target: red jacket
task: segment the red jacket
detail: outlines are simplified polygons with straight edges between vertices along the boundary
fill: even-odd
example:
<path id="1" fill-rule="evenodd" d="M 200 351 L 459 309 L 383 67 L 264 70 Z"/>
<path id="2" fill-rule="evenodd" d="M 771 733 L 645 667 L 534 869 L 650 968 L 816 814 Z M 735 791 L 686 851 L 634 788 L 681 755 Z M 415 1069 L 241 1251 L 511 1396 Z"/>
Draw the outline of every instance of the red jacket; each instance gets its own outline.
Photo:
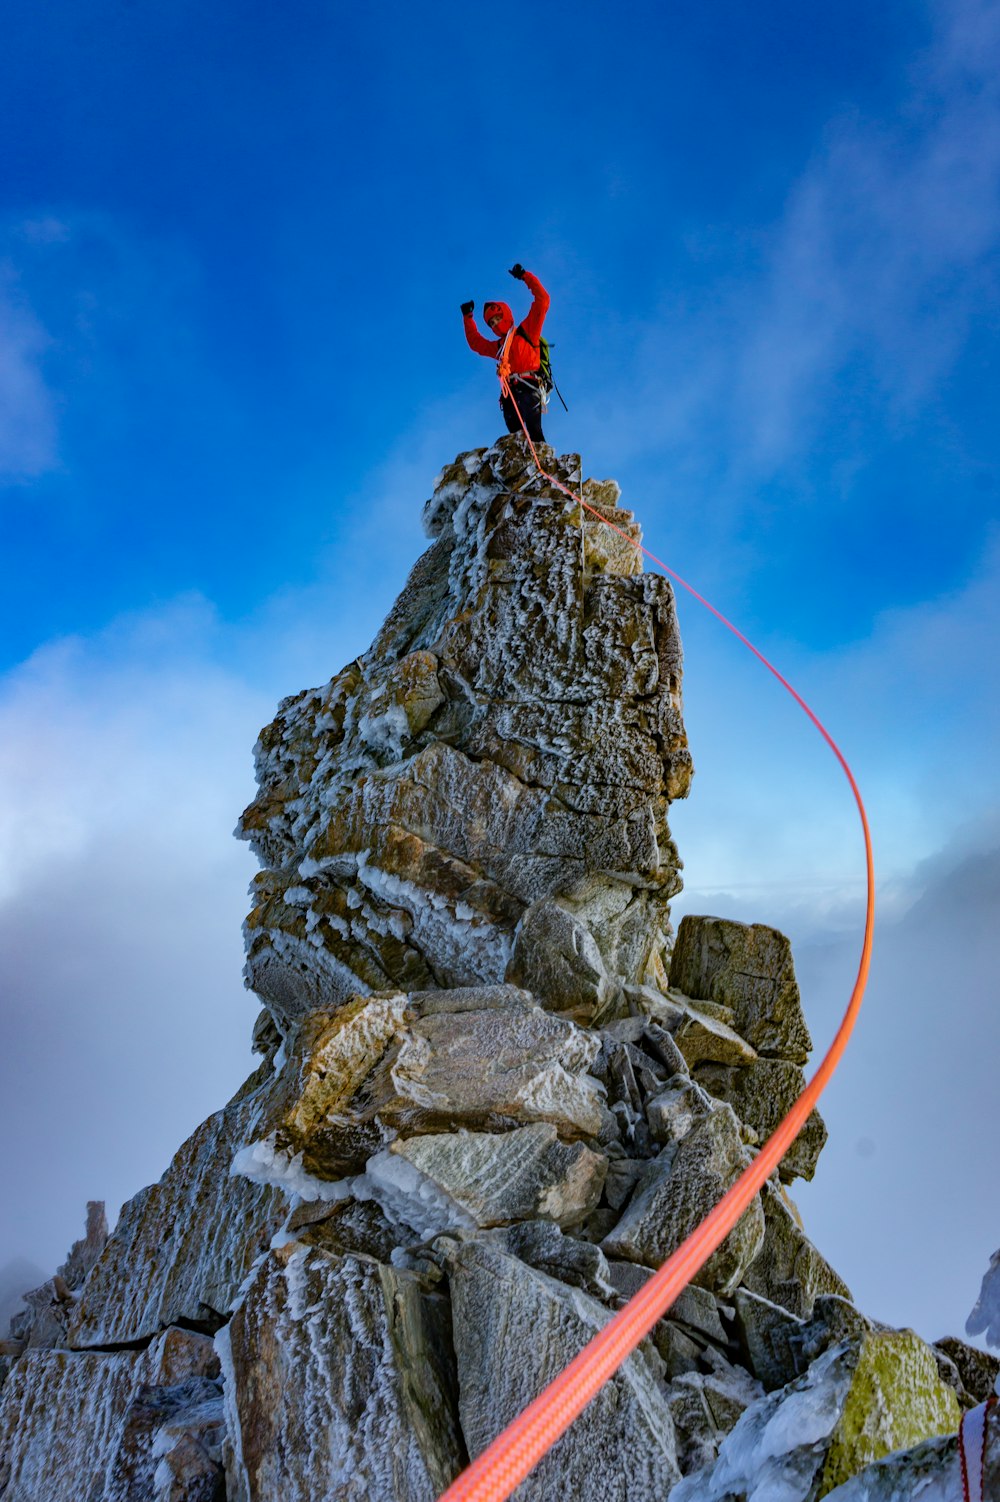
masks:
<path id="1" fill-rule="evenodd" d="M 538 370 L 540 365 L 540 352 L 538 345 L 544 321 L 550 302 L 549 294 L 534 275 L 526 271 L 522 279 L 534 295 L 531 309 L 518 328 L 524 330 L 526 338 L 515 330 L 507 350 L 510 369 L 512 374 L 526 374 Z M 475 352 L 495 359 L 499 357 L 505 339 L 514 322 L 510 307 L 504 302 L 492 304 L 502 309 L 503 317 L 497 338 L 488 339 L 481 334 L 472 315 L 464 317 L 465 335 L 470 348 Z"/>

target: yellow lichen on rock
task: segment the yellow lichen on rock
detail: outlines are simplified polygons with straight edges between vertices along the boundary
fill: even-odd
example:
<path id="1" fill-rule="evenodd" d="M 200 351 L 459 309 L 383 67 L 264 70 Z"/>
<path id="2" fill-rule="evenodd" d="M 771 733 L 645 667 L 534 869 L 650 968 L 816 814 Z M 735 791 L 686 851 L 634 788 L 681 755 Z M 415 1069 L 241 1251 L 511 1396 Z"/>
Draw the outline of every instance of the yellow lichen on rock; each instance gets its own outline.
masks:
<path id="1" fill-rule="evenodd" d="M 354 998 L 330 1017 L 323 1017 L 323 1024 L 303 1057 L 298 1093 L 283 1125 L 299 1141 L 306 1138 L 317 1125 L 347 1110 L 357 1092 L 400 1029 L 406 1005 L 406 997 L 397 996 L 389 998 Z"/>
<path id="2" fill-rule="evenodd" d="M 931 1350 L 912 1330 L 876 1332 L 864 1337 L 848 1395 L 824 1464 L 817 1499 L 822 1498 L 872 1462 L 898 1450 L 908 1449 L 927 1439 L 956 1432 L 960 1419 L 960 1408 L 954 1391 L 941 1381 Z"/>

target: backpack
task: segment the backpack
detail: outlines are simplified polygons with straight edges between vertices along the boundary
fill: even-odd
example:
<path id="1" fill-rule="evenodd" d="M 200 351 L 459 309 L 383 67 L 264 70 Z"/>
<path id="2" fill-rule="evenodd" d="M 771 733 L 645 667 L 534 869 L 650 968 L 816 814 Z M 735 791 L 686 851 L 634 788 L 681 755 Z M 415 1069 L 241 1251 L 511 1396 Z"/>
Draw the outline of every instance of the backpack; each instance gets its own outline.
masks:
<path id="1" fill-rule="evenodd" d="M 548 391 L 552 389 L 554 385 L 551 363 L 550 345 L 544 335 L 540 335 L 537 345 L 529 338 L 522 324 L 517 327 L 516 333 L 534 348 L 539 351 L 540 361 L 538 372 L 540 384 Z"/>
<path id="2" fill-rule="evenodd" d="M 547 399 L 547 394 L 554 389 L 559 397 L 561 403 L 565 409 L 566 404 L 553 377 L 550 351 L 551 347 L 544 335 L 540 335 L 537 345 L 527 336 L 523 324 L 517 327 L 516 331 L 529 345 L 539 350 L 540 362 L 538 371 L 539 383 Z"/>

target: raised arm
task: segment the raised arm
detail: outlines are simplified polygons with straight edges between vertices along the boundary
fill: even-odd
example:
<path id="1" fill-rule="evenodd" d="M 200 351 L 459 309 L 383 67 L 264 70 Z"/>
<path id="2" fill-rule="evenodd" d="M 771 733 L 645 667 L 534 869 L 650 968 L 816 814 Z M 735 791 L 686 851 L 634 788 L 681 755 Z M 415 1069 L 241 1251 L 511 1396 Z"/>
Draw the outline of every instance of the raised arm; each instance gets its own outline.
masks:
<path id="1" fill-rule="evenodd" d="M 537 345 L 541 333 L 544 320 L 550 304 L 549 294 L 536 276 L 526 270 L 518 263 L 511 270 L 511 274 L 524 282 L 533 295 L 532 307 L 520 325 L 531 342 Z"/>
<path id="2" fill-rule="evenodd" d="M 500 352 L 501 340 L 487 340 L 479 331 L 473 315 L 474 303 L 468 302 L 461 305 L 465 335 L 469 346 L 475 353 L 495 358 Z"/>

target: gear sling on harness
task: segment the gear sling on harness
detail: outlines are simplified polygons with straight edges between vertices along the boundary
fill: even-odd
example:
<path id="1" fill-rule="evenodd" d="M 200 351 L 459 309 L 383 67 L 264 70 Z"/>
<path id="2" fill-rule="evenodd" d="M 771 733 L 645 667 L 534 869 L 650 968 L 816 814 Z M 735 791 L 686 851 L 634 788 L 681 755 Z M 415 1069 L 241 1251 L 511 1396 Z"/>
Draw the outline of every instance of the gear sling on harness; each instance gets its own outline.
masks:
<path id="1" fill-rule="evenodd" d="M 543 415 L 547 408 L 548 392 L 539 372 L 512 372 L 510 368 L 509 349 L 515 334 L 520 334 L 532 348 L 536 348 L 523 332 L 523 326 L 509 329 L 497 356 L 497 371 L 501 387 L 500 404 L 508 431 L 516 433 L 521 426 L 534 442 L 545 442 L 541 424 Z M 525 410 L 523 415 L 511 392 L 511 383 L 516 383 L 520 390 L 522 403 Z"/>
<path id="2" fill-rule="evenodd" d="M 503 370 L 507 341 L 497 362 L 502 393 L 514 406 L 539 473 L 576 503 L 629 542 L 693 596 L 748 648 L 797 702 L 832 751 L 848 781 L 860 819 L 864 843 L 867 889 L 864 933 L 858 971 L 848 1005 L 830 1047 L 810 1081 L 773 1134 L 714 1209 L 624 1307 L 597 1333 L 578 1355 L 447 1488 L 438 1502 L 504 1502 L 548 1451 L 659 1320 L 731 1230 L 792 1145 L 840 1062 L 857 1020 L 870 969 L 874 915 L 874 861 L 867 814 L 854 775 L 832 736 L 793 686 L 735 626 L 679 575 L 543 468 L 511 388 L 509 369 Z"/>

